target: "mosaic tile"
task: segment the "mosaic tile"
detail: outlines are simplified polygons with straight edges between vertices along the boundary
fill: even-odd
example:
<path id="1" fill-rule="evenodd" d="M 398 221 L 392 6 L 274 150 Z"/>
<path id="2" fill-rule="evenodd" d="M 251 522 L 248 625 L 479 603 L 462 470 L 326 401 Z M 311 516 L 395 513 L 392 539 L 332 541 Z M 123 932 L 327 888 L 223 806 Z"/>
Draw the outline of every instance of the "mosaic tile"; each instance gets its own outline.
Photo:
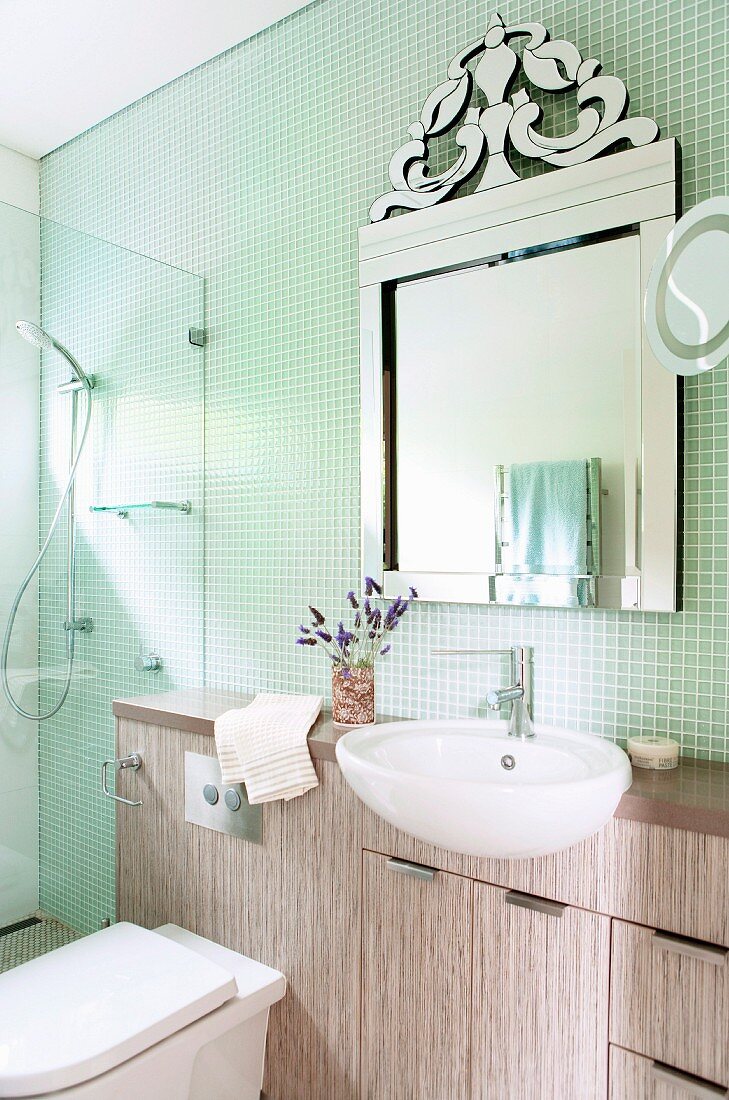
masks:
<path id="1" fill-rule="evenodd" d="M 368 204 L 385 189 L 387 162 L 455 51 L 483 32 L 494 6 L 479 0 L 321 0 L 123 111 L 42 161 L 42 208 L 45 215 L 205 276 L 207 291 L 204 604 L 205 679 L 211 689 L 328 691 L 325 665 L 291 643 L 301 612 L 312 598 L 337 611 L 359 571 L 357 227 L 366 223 Z M 729 761 L 726 717 L 729 602 L 727 559 L 727 374 L 724 366 L 686 383 L 683 610 L 676 615 L 431 605 L 417 608 L 377 676 L 379 709 L 401 715 L 463 716 L 483 713 L 485 692 L 507 674 L 497 659 L 450 661 L 430 655 L 434 646 L 534 645 L 536 717 L 621 740 L 645 729 L 671 733 L 690 754 Z M 729 6 L 722 0 L 627 0 L 507 0 L 497 6 L 506 21 L 540 20 L 627 82 L 633 112 L 650 115 L 682 145 L 684 207 L 728 190 Z M 71 825 L 79 803 L 94 797 L 98 758 L 113 745 L 106 689 L 72 705 L 41 743 L 45 774 L 56 769 L 52 792 L 44 803 L 44 832 L 60 829 L 69 839 L 61 846 L 46 838 L 42 880 L 45 894 L 67 895 L 68 911 L 99 914 L 109 898 L 112 861 L 110 815 L 89 812 L 77 830 Z M 91 554 L 86 564 L 102 609 L 123 616 L 123 605 Z M 123 647 L 108 642 L 105 684 L 126 664 L 135 642 L 132 624 Z M 550 107 L 552 128 L 568 123 L 571 109 L 568 100 Z M 70 750 L 74 767 L 89 768 L 72 780 L 57 761 Z M 103 869 L 103 905 L 89 883 Z M 123 691 L 135 686 L 125 672 L 113 681 Z"/>
<path id="2" fill-rule="evenodd" d="M 6 932 L 0 928 L 0 974 L 9 970 L 79 938 L 79 933 L 51 918 L 42 918 L 14 931 Z"/>
<path id="3" fill-rule="evenodd" d="M 93 634 L 77 635 L 77 654 L 71 691 L 62 711 L 39 729 L 41 906 L 81 931 L 95 931 L 105 917 L 114 917 L 114 803 L 101 795 L 101 762 L 114 756 L 113 697 L 202 684 L 203 514 L 203 350 L 189 343 L 188 328 L 203 324 L 203 287 L 200 278 L 44 220 L 41 226 L 42 325 L 70 349 L 95 380 L 90 437 L 77 475 L 77 614 L 94 618 Z M 41 365 L 41 459 L 40 522 L 43 533 L 49 527 L 67 471 L 70 442 L 69 398 L 55 392 L 69 370 L 57 353 L 43 353 Z M 47 709 L 57 696 L 65 659 L 65 526 L 61 524 L 40 573 L 40 709 Z M 130 511 L 124 519 L 113 513 L 91 514 L 90 506 L 156 501 L 192 501 L 190 515 L 174 511 Z M 163 670 L 153 676 L 135 671 L 134 658 L 142 651 L 161 654 Z"/>

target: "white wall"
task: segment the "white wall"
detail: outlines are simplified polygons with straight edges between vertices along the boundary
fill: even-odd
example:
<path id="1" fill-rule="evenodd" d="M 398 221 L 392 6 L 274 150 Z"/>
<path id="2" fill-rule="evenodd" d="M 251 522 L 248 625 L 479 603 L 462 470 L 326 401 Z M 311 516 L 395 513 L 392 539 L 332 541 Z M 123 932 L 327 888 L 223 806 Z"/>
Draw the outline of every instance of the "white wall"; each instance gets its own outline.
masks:
<path id="1" fill-rule="evenodd" d="M 33 560 L 38 544 L 39 353 L 18 337 L 13 326 L 18 318 L 39 319 L 40 265 L 38 207 L 38 163 L 0 145 L 0 449 L 0 634 L 4 629 L 13 595 Z M 34 911 L 38 905 L 38 774 L 36 725 L 18 717 L 0 696 L 0 927 Z M 38 607 L 36 590 L 29 590 L 20 610 L 10 663 L 15 691 L 32 710 L 37 704 Z"/>
<path id="2" fill-rule="evenodd" d="M 39 210 L 39 161 L 33 159 L 4 146 L 0 145 L 0 201 L 37 214 Z"/>

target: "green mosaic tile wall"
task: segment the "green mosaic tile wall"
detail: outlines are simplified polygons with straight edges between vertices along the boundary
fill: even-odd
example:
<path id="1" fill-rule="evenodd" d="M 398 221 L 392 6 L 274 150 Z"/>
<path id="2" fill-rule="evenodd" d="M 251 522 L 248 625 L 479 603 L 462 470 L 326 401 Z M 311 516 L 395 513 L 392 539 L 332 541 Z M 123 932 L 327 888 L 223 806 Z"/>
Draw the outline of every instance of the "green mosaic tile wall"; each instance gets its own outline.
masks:
<path id="1" fill-rule="evenodd" d="M 101 761 L 114 756 L 113 697 L 200 685 L 203 665 L 203 351 L 188 343 L 188 326 L 203 323 L 203 281 L 197 277 L 56 224 L 41 221 L 42 322 L 96 378 L 90 436 L 77 478 L 77 613 L 94 617 L 94 633 L 79 636 L 72 691 L 60 714 L 39 726 L 41 907 L 81 931 L 97 930 L 103 917 L 114 915 L 114 804 L 103 797 L 100 786 Z M 67 471 L 69 448 L 69 397 L 59 396 L 55 387 L 68 379 L 69 369 L 59 355 L 42 354 L 40 520 L 43 533 L 48 530 Z M 50 709 L 60 690 L 65 658 L 65 523 L 42 565 L 40 581 L 40 710 Z M 90 505 L 190 499 L 192 512 L 130 512 L 127 517 L 90 513 Z M 135 671 L 134 658 L 142 650 L 164 656 L 163 671 L 151 677 Z"/>
<path id="2" fill-rule="evenodd" d="M 325 668 L 312 654 L 292 647 L 292 633 L 310 599 L 335 609 L 358 572 L 358 368 L 356 228 L 365 222 L 369 204 L 385 187 L 387 161 L 457 49 L 484 32 L 493 5 L 479 0 L 322 0 L 146 98 L 46 158 L 41 171 L 44 214 L 199 273 L 207 278 L 206 453 L 205 647 L 207 684 L 223 689 L 325 691 Z M 726 719 L 729 622 L 727 563 L 727 374 L 724 366 L 686 385 L 684 609 L 679 615 L 420 606 L 378 678 L 380 709 L 404 715 L 473 715 L 481 712 L 485 691 L 504 670 L 479 658 L 455 663 L 429 656 L 432 645 L 499 646 L 519 641 L 535 646 L 537 717 L 617 738 L 642 730 L 670 731 L 690 754 L 729 759 Z M 724 0 L 646 2 L 617 0 L 507 0 L 498 7 L 506 21 L 539 20 L 627 81 L 635 113 L 648 114 L 682 144 L 684 206 L 728 190 L 729 10 Z M 79 830 L 88 853 L 106 866 L 111 858 L 109 835 Z M 77 813 L 74 797 L 60 790 L 47 827 Z M 79 738 L 73 711 L 58 726 L 59 743 Z M 53 873 L 75 876 L 75 854 L 63 852 Z M 112 745 L 109 722 L 96 716 L 100 740 Z"/>

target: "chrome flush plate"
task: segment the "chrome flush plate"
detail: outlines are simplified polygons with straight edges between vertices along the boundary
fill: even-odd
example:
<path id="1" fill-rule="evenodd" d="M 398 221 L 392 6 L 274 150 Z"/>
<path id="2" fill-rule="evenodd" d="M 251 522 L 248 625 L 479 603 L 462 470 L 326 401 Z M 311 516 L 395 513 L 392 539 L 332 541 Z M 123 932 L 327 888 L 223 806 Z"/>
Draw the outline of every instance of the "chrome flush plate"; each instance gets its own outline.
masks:
<path id="1" fill-rule="evenodd" d="M 262 807 L 249 805 L 244 784 L 222 784 L 220 767 L 217 757 L 185 752 L 185 820 L 190 823 L 255 843 L 262 843 Z"/>

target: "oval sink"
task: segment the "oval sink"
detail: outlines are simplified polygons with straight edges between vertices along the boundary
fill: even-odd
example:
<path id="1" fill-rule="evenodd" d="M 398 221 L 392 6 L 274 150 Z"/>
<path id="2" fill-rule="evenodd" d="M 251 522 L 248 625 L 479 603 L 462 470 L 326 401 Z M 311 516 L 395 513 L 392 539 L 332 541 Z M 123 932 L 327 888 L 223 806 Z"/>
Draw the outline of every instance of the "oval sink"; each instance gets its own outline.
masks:
<path id="1" fill-rule="evenodd" d="M 391 824 L 417 838 L 467 855 L 511 859 L 527 858 L 548 854 L 575 844 L 598 830 L 609 820 L 633 779 L 627 755 L 615 744 L 597 736 L 536 725 L 536 737 L 525 741 L 507 736 L 506 722 L 467 720 L 394 722 L 354 729 L 343 736 L 336 745 L 336 756 L 346 780 L 363 802 Z"/>

